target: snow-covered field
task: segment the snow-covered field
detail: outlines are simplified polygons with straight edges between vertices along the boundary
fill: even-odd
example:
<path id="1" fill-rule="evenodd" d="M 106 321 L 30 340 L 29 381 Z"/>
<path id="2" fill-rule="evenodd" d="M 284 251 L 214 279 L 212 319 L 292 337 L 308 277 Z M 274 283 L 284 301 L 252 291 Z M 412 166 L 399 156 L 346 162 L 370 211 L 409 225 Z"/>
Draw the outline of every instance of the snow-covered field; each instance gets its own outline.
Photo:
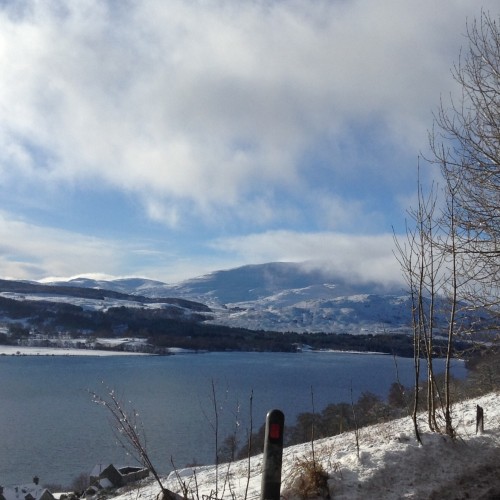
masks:
<path id="1" fill-rule="evenodd" d="M 100 350 L 69 348 L 58 348 L 34 347 L 14 346 L 0 345 L 0 355 L 5 355 L 56 356 L 110 356 L 149 355 L 147 354 L 133 352 Z"/>
<path id="2" fill-rule="evenodd" d="M 423 446 L 418 445 L 413 435 L 413 423 L 409 417 L 361 429 L 359 433 L 359 457 L 354 432 L 317 441 L 314 446 L 316 458 L 328 473 L 328 487 L 331 498 L 342 499 L 398 500 L 406 498 L 421 499 L 490 499 L 500 498 L 500 393 L 494 393 L 455 405 L 453 414 L 459 437 L 455 441 L 443 435 L 425 432 L 425 419 L 422 415 L 420 425 L 422 432 Z M 195 498 L 217 494 L 217 498 L 236 499 L 249 499 L 260 499 L 262 456 L 255 456 L 249 463 L 245 460 L 218 467 L 218 480 L 216 485 L 216 468 L 212 466 L 197 468 L 195 476 L 192 469 L 184 469 L 170 475 L 164 483 L 168 488 L 180 493 L 179 476 L 191 490 L 190 497 Z M 292 490 L 297 481 L 298 461 L 311 460 L 311 443 L 284 449 L 282 479 L 282 497 L 288 499 L 300 498 Z M 157 484 L 149 483 L 139 490 L 134 489 L 120 496 L 118 500 L 154 500 L 159 491 Z M 485 423 L 485 433 L 476 435 L 476 404 L 484 407 Z"/>

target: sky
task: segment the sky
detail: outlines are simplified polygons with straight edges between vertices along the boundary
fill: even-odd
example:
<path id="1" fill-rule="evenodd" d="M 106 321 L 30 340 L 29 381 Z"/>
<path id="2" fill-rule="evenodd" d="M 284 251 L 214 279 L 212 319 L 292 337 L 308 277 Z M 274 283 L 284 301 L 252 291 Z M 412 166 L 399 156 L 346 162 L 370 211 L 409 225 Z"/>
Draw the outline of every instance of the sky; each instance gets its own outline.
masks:
<path id="1" fill-rule="evenodd" d="M 220 269 L 276 261 L 316 261 L 342 275 L 396 282 L 402 278 L 394 255 L 393 231 L 403 235 L 408 208 L 415 202 L 417 158 L 427 150 L 429 132 L 439 101 L 459 92 L 450 72 L 466 42 L 466 22 L 480 16 L 481 9 L 497 14 L 497 0 L 425 0 L 403 2 L 396 0 L 145 0 L 0 0 L 0 278 L 37 280 L 84 275 L 123 277 L 140 276 L 172 283 Z M 436 167 L 422 166 L 424 179 L 440 178 Z"/>

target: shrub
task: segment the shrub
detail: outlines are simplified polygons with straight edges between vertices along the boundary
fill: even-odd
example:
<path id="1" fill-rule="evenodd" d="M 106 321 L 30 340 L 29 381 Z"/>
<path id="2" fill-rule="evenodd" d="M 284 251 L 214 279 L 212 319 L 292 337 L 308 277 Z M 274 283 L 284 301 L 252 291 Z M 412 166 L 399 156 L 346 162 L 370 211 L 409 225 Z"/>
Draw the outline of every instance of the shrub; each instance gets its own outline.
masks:
<path id="1" fill-rule="evenodd" d="M 298 497 L 302 499 L 319 498 L 330 498 L 328 483 L 329 476 L 324 467 L 309 455 L 304 457 L 298 458 L 294 461 L 293 468 L 288 478 L 284 496 L 289 497 Z"/>

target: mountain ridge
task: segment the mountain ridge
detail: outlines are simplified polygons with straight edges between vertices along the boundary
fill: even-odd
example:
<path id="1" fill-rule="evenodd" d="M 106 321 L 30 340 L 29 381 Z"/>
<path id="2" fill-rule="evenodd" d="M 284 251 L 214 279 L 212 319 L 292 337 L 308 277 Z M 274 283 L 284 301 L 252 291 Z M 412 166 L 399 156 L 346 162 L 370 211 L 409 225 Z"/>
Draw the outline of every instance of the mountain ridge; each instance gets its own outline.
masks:
<path id="1" fill-rule="evenodd" d="M 273 262 L 261 264 L 251 264 L 223 270 L 219 270 L 171 284 L 147 278 L 130 277 L 106 280 L 81 277 L 72 278 L 68 280 L 56 280 L 44 283 L 50 285 L 66 285 L 83 286 L 95 288 L 105 288 L 126 293 L 132 293 L 141 289 L 147 290 L 150 295 L 168 292 L 192 296 L 201 295 L 215 296 L 219 302 L 224 304 L 259 299 L 272 294 L 280 290 L 299 288 L 321 284 L 329 285 L 339 291 L 336 295 L 351 295 L 359 293 L 399 294 L 402 292 L 401 285 L 386 285 L 372 281 L 361 283 L 351 282 L 340 276 L 311 263 Z"/>
<path id="2" fill-rule="evenodd" d="M 100 290 L 106 288 L 118 293 L 139 294 L 152 298 L 165 297 L 175 297 L 204 304 L 211 309 L 212 317 L 207 319 L 206 323 L 231 327 L 246 328 L 255 330 L 339 333 L 381 333 L 389 330 L 399 333 L 408 329 L 402 310 L 406 302 L 399 285 L 390 286 L 372 282 L 363 283 L 351 282 L 309 263 L 272 262 L 264 264 L 249 265 L 218 271 L 172 284 L 145 278 L 121 278 L 114 280 L 94 280 L 87 278 L 75 278 L 69 281 L 57 281 L 46 284 L 50 286 L 89 286 Z"/>
<path id="3" fill-rule="evenodd" d="M 270 263 L 219 271 L 171 285 L 146 278 L 121 278 L 114 280 L 95 280 L 85 277 L 48 283 L 0 281 L 0 336 L 4 342 L 44 342 L 49 339 L 73 338 L 82 343 L 97 337 L 141 337 L 150 343 L 152 352 L 161 353 L 173 347 L 194 350 L 228 350 L 289 351 L 301 349 L 304 344 L 315 349 L 329 349 L 395 352 L 408 356 L 412 351 L 411 302 L 409 295 L 401 292 L 399 285 L 392 288 L 378 283 L 350 283 L 329 273 L 300 264 Z M 445 333 L 447 322 L 444 309 L 435 318 L 436 343 L 440 333 Z M 467 327 L 472 324 L 464 309 L 456 318 Z M 436 313 L 440 308 L 440 301 L 436 301 Z M 220 298 L 234 301 L 223 302 Z"/>

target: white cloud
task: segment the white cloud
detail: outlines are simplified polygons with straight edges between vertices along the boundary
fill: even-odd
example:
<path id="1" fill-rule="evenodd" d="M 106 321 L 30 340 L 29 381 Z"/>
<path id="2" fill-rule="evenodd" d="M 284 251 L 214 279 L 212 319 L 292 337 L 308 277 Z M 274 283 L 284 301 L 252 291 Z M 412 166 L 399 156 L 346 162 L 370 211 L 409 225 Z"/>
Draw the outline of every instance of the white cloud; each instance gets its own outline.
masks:
<path id="1" fill-rule="evenodd" d="M 395 0 L 343 0 L 225 1 L 146 0 L 139 2 L 95 0 L 49 0 L 33 2 L 2 2 L 0 13 L 0 184 L 5 194 L 0 204 L 0 275 L 22 278 L 101 272 L 114 275 L 139 274 L 169 281 L 256 261 L 327 259 L 337 271 L 368 279 L 398 280 L 399 270 L 392 256 L 392 235 L 356 237 L 342 232 L 390 231 L 391 222 L 402 213 L 413 189 L 418 151 L 425 148 L 433 110 L 442 94 L 454 90 L 449 69 L 458 56 L 467 17 L 477 16 L 481 9 L 499 11 L 494 0 L 423 0 L 417 4 Z M 116 224 L 108 234 L 134 232 L 127 241 L 141 242 L 152 228 L 156 231 L 148 245 L 136 246 L 61 229 L 65 222 L 76 223 L 84 218 L 59 216 L 73 193 L 88 195 L 79 210 L 96 200 L 95 213 L 108 214 L 125 198 L 132 201 L 125 212 L 130 219 L 121 224 L 121 215 L 102 218 Z M 144 218 L 132 215 L 138 204 L 150 220 L 137 230 Z M 29 222 L 37 209 L 37 222 L 50 212 L 51 223 Z M 213 253 L 203 254 L 206 239 L 214 240 Z M 425 181 L 436 175 L 436 170 L 425 169 Z M 91 227 L 91 210 L 84 220 Z"/>
<path id="2" fill-rule="evenodd" d="M 167 282 L 174 282 L 200 275 L 219 269 L 241 265 L 239 258 L 233 259 L 225 254 L 221 256 L 194 256 L 189 254 L 189 249 L 175 249 L 167 242 L 159 240 L 123 241 L 89 236 L 75 231 L 63 230 L 30 222 L 7 212 L 0 211 L 0 277 L 4 279 L 51 280 L 83 276 L 106 279 L 135 276 L 155 279 Z"/>
<path id="3" fill-rule="evenodd" d="M 284 261 L 297 262 L 314 261 L 337 276 L 343 276 L 354 282 L 366 282 L 374 280 L 380 283 L 391 284 L 402 283 L 400 267 L 393 253 L 394 243 L 392 234 L 385 234 L 373 236 L 360 236 L 337 233 L 298 233 L 291 231 L 269 231 L 264 233 L 247 235 L 240 237 L 221 238 L 213 243 L 214 248 L 220 251 L 225 251 L 235 259 L 238 255 L 243 262 L 262 263 L 276 261 Z"/>
<path id="4" fill-rule="evenodd" d="M 154 219 L 179 220 L 186 216 L 182 202 L 190 199 L 199 212 L 227 209 L 232 211 L 266 184 L 298 190 L 303 176 L 302 155 L 326 139 L 333 151 L 338 141 L 356 127 L 377 124 L 379 133 L 394 150 L 422 147 L 432 108 L 451 83 L 449 68 L 456 57 L 466 16 L 478 14 L 479 5 L 473 0 L 421 1 L 418 6 L 396 0 L 343 2 L 294 0 L 287 2 L 224 2 L 147 1 L 123 5 L 99 1 L 59 3 L 51 0 L 33 3 L 24 13 L 9 16 L 9 8 L 0 9 L 0 106 L 2 117 L 0 124 L 0 178 L 35 178 L 41 183 L 91 183 L 97 181 L 156 199 L 147 209 Z M 170 208 L 168 215 L 155 210 L 163 199 Z M 345 168 L 333 155 L 331 170 Z M 496 7 L 491 0 L 482 7 Z"/>
<path id="5" fill-rule="evenodd" d="M 320 213 L 318 216 L 321 222 L 321 226 L 333 230 L 344 229 L 348 227 L 356 227 L 357 232 L 362 232 L 363 229 L 368 229 L 373 222 L 377 217 L 376 213 L 367 215 L 362 202 L 358 200 L 350 201 L 336 195 L 314 193 L 316 198 L 316 202 L 320 208 Z M 359 221 L 364 221 L 363 227 L 361 227 Z"/>
<path id="6" fill-rule="evenodd" d="M 103 239 L 90 237 L 74 232 L 58 230 L 46 227 L 38 226 L 15 217 L 10 214 L 2 212 L 0 216 L 0 239 L 2 243 L 0 247 L 0 276 L 15 279 L 41 279 L 48 275 L 57 276 L 70 276 L 82 273 L 104 273 L 118 275 L 124 272 L 123 267 L 126 253 L 128 249 L 121 244 Z"/>
<path id="7" fill-rule="evenodd" d="M 144 201 L 147 208 L 147 213 L 150 218 L 155 221 L 161 222 L 165 224 L 170 227 L 174 228 L 179 224 L 179 219 L 178 210 L 174 207 L 170 207 L 166 206 L 160 202 L 156 199 L 149 199 Z"/>

